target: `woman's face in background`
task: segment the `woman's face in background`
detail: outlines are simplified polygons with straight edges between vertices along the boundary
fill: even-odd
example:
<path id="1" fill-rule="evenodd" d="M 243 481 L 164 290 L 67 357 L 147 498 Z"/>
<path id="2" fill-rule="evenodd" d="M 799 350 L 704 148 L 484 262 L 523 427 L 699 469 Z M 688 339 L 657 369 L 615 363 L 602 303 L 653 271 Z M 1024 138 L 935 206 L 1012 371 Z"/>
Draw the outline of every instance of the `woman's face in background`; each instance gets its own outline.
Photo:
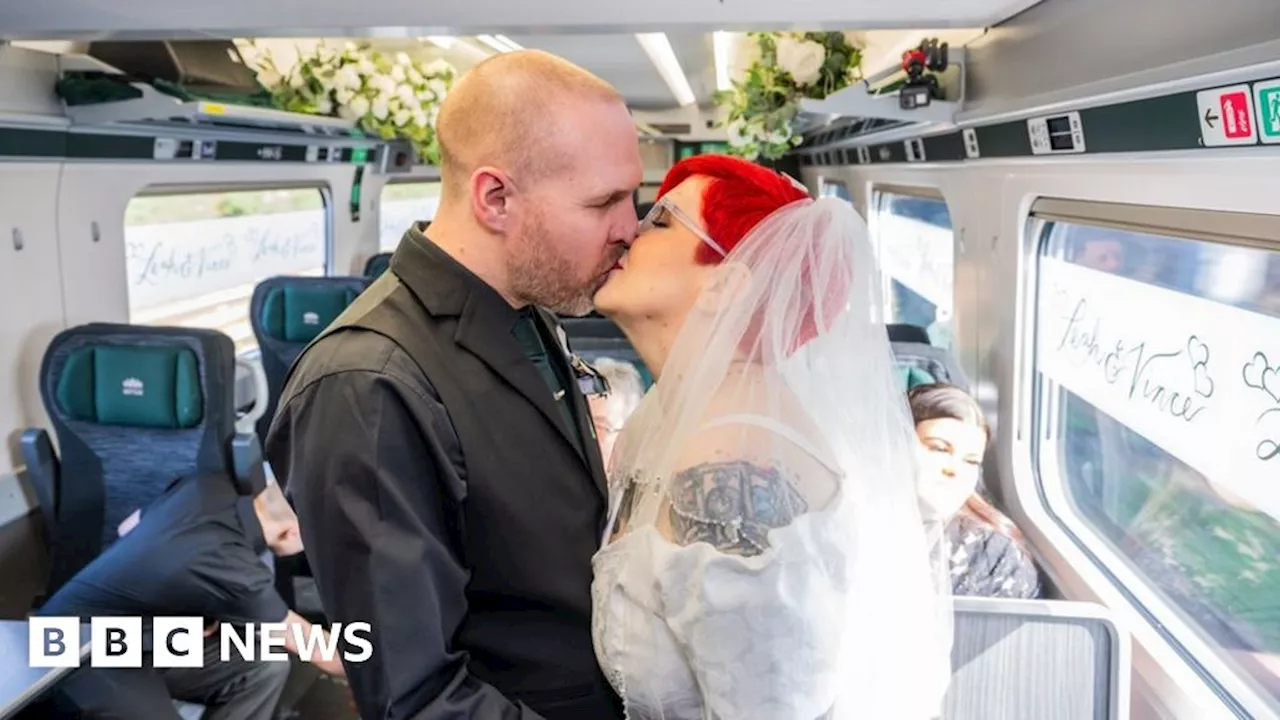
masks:
<path id="1" fill-rule="evenodd" d="M 975 491 L 987 442 L 986 432 L 978 425 L 948 418 L 921 421 L 915 426 L 920 445 L 922 472 L 920 491 L 922 511 L 926 520 L 946 520 L 954 516 Z"/>
<path id="2" fill-rule="evenodd" d="M 616 397 L 593 395 L 588 397 L 593 422 L 595 427 L 604 467 L 608 468 L 612 451 L 621 428 L 615 425 L 614 417 L 618 414 L 612 404 L 617 402 Z"/>

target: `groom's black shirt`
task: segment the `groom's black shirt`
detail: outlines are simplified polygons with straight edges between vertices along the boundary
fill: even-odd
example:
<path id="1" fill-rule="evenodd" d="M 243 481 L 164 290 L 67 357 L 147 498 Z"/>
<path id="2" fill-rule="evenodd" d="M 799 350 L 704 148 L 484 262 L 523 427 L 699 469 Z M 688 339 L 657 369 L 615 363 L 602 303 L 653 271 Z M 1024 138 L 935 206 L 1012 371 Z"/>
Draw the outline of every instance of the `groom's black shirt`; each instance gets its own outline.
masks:
<path id="1" fill-rule="evenodd" d="M 347 672 L 363 717 L 594 720 L 621 718 L 618 702 L 596 664 L 591 637 L 591 558 L 601 538 L 606 508 L 604 474 L 584 399 L 569 370 L 548 314 L 519 312 L 413 228 L 406 234 L 387 271 L 296 361 L 265 447 L 269 461 L 295 497 L 308 557 L 330 622 L 371 622 L 373 655 L 366 663 L 348 665 Z"/>

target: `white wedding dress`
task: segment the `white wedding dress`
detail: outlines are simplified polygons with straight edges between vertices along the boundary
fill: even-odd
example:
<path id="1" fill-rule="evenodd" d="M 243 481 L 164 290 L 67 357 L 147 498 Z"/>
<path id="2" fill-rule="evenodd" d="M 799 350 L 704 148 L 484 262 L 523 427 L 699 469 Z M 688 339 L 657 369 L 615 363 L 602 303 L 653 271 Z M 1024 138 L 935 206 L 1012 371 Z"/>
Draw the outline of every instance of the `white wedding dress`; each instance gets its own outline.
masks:
<path id="1" fill-rule="evenodd" d="M 884 325 L 882 284 L 865 224 L 848 202 L 824 198 L 796 201 L 763 219 L 711 273 L 662 364 L 661 376 L 624 427 L 610 458 L 610 528 L 593 560 L 593 640 L 598 662 L 624 703 L 629 720 L 925 720 L 937 716 L 950 674 L 949 581 L 930 557 L 946 557 L 939 533 L 925 528 L 916 491 L 918 445 Z M 743 552 L 722 551 L 702 537 Z"/>
<path id="2" fill-rule="evenodd" d="M 837 671 L 848 586 L 844 574 L 849 543 L 846 526 L 836 521 L 844 497 L 839 495 L 829 508 L 805 514 L 768 534 L 769 548 L 761 554 L 748 557 L 723 553 L 704 542 L 681 547 L 664 537 L 653 524 L 642 526 L 605 545 L 594 557 L 593 635 L 598 661 L 613 687 L 626 702 L 629 720 L 817 720 L 830 710 L 840 688 Z M 808 443 L 797 434 L 765 417 L 738 415 L 734 421 L 761 425 L 808 450 Z"/>

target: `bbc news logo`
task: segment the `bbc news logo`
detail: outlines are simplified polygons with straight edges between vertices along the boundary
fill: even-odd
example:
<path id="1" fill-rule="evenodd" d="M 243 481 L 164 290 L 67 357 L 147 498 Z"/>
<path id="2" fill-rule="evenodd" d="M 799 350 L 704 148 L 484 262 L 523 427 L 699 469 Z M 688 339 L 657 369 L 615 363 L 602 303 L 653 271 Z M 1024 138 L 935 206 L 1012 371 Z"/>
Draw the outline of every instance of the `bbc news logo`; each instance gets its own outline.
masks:
<path id="1" fill-rule="evenodd" d="M 248 661 L 289 662 L 286 641 L 291 635 L 301 661 L 312 662 L 317 658 L 331 662 L 338 654 L 339 640 L 359 650 L 340 653 L 343 662 L 358 663 L 368 660 L 372 653 L 372 645 L 366 636 L 372 631 L 368 623 L 335 624 L 327 633 L 314 625 L 305 632 L 301 626 L 284 623 L 247 623 L 243 628 L 219 623 L 217 634 L 206 637 L 204 619 L 199 617 L 154 617 L 152 621 L 151 668 L 198 668 L 204 666 L 206 642 L 219 642 L 219 660 L 229 662 L 234 658 Z M 143 619 L 139 617 L 94 617 L 90 623 L 90 666 L 104 668 L 141 668 L 144 649 Z M 30 617 L 29 622 L 29 666 L 33 668 L 79 667 L 81 663 L 81 619 L 77 617 Z"/>

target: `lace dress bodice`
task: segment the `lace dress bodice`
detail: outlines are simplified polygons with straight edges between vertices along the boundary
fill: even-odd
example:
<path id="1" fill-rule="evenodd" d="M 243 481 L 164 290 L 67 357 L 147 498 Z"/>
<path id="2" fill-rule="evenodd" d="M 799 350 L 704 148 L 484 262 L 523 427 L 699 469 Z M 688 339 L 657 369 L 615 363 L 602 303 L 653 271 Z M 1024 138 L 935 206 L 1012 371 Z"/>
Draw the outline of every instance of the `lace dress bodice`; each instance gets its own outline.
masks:
<path id="1" fill-rule="evenodd" d="M 771 548 L 761 555 L 746 557 L 722 553 L 705 543 L 676 546 L 651 526 L 633 531 L 600 550 L 594 558 L 593 637 L 599 664 L 625 703 L 630 720 L 813 720 L 825 715 L 837 694 L 836 660 L 839 654 L 844 603 L 843 546 L 833 534 L 835 525 L 827 511 L 806 515 L 769 535 Z"/>

